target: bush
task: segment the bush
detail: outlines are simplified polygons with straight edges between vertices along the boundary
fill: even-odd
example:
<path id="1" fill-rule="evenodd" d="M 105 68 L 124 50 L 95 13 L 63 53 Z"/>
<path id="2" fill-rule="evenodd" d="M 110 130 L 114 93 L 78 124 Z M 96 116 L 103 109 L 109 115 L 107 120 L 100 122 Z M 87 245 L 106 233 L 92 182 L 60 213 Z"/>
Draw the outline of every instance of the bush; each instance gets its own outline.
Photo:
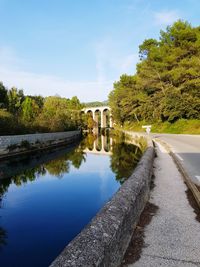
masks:
<path id="1" fill-rule="evenodd" d="M 0 135 L 12 135 L 29 134 L 39 132 L 48 132 L 47 128 L 35 124 L 27 123 L 26 123 L 22 121 L 9 112 L 3 109 L 0 109 Z"/>
<path id="2" fill-rule="evenodd" d="M 10 113 L 4 110 L 0 109 L 0 135 L 6 135 L 23 134 L 26 130 L 24 125 L 18 122 L 14 116 Z"/>
<path id="3" fill-rule="evenodd" d="M 23 140 L 22 142 L 21 140 L 20 147 L 28 149 L 31 148 L 31 145 L 27 140 Z"/>
<path id="4" fill-rule="evenodd" d="M 200 120 L 195 119 L 191 120 L 183 119 L 181 119 L 173 123 L 167 122 L 162 122 L 152 123 L 152 128 L 151 131 L 151 132 L 158 133 L 162 133 L 181 134 L 200 134 Z M 141 132 L 145 130 L 143 128 L 142 130 L 142 125 L 149 124 L 151 124 L 151 123 L 145 122 L 141 122 L 137 123 L 133 123 L 125 124 L 125 129 L 135 131 Z"/>

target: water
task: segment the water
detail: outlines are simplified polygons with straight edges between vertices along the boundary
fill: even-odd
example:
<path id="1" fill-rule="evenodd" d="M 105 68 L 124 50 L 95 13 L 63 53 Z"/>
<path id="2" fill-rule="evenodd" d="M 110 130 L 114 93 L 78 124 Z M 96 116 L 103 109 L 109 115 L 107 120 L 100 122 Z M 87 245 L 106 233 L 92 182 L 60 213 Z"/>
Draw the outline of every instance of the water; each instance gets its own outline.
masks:
<path id="1" fill-rule="evenodd" d="M 124 142 L 124 137 L 115 136 L 111 138 L 101 136 L 95 140 L 94 135 L 89 135 L 76 147 L 61 148 L 47 152 L 39 152 L 32 155 L 5 161 L 0 164 L 0 266 L 5 267 L 33 267 L 48 266 L 63 249 L 84 227 L 91 219 L 119 188 L 121 183 L 130 175 L 138 161 L 142 153 L 142 149 L 132 144 L 128 144 Z"/>

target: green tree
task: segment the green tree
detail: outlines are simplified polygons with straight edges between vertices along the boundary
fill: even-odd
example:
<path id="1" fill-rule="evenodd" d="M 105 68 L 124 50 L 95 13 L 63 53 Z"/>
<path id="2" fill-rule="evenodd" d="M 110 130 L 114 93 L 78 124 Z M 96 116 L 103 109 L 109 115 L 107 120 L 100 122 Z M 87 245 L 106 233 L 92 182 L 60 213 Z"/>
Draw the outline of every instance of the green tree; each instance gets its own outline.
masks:
<path id="1" fill-rule="evenodd" d="M 91 115 L 88 115 L 87 122 L 87 127 L 90 132 L 94 129 L 93 128 L 97 127 L 96 123 L 93 119 Z"/>
<path id="2" fill-rule="evenodd" d="M 137 77 L 135 76 L 127 75 L 125 74 L 120 77 L 120 81 L 114 83 L 114 90 L 110 92 L 109 99 L 109 104 L 112 110 L 112 114 L 116 123 L 122 124 L 126 121 L 130 121 L 134 120 L 138 121 L 138 118 L 140 114 L 139 111 L 139 107 L 145 102 L 146 96 L 143 92 L 139 91 L 137 87 Z"/>
<path id="3" fill-rule="evenodd" d="M 38 106 L 41 110 L 44 104 L 44 97 L 40 96 L 41 95 L 35 96 L 28 95 L 27 97 L 28 97 L 35 101 L 35 102 Z"/>
<path id="4" fill-rule="evenodd" d="M 114 88 L 109 97 L 109 101 L 115 121 L 121 124 L 127 121 L 133 121 L 135 120 L 152 122 L 159 121 L 165 121 L 174 122 L 179 119 L 183 118 L 192 119 L 200 119 L 199 105 L 200 91 L 200 27 L 193 27 L 187 22 L 179 20 L 172 25 L 167 27 L 165 31 L 160 31 L 160 40 L 151 39 L 147 39 L 139 47 L 139 53 L 141 61 L 137 66 L 137 73 L 133 76 L 122 75 L 119 81 L 114 84 Z"/>
<path id="5" fill-rule="evenodd" d="M 7 90 L 1 81 L 0 83 L 0 108 L 7 108 L 8 104 L 8 101 Z"/>
<path id="6" fill-rule="evenodd" d="M 32 122 L 39 113 L 39 107 L 35 101 L 36 100 L 29 98 L 31 97 L 25 97 L 25 99 L 22 103 L 21 108 L 22 118 L 24 122 Z"/>
<path id="7" fill-rule="evenodd" d="M 18 114 L 20 110 L 21 104 L 22 103 L 24 99 L 24 95 L 23 90 L 18 90 L 17 88 L 13 87 L 9 90 L 8 91 L 8 108 L 11 113 L 16 115 L 17 114 Z"/>
<path id="8" fill-rule="evenodd" d="M 81 107 L 82 107 L 79 101 L 76 97 L 73 97 L 72 100 L 55 96 L 56 97 L 49 97 L 45 98 L 43 108 L 41 113 L 38 117 L 37 122 L 37 124 L 51 132 L 56 131 L 64 131 L 72 129 L 76 129 L 80 126 L 81 122 Z"/>

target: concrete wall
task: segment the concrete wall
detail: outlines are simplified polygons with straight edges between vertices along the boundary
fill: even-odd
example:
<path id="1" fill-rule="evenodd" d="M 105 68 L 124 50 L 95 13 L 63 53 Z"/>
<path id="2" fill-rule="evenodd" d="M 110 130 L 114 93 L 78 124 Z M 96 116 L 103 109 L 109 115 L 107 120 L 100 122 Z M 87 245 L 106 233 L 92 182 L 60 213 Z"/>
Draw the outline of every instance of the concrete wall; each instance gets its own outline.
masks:
<path id="1" fill-rule="evenodd" d="M 43 147 L 57 144 L 65 142 L 68 143 L 72 143 L 71 142 L 76 140 L 81 137 L 79 136 L 81 135 L 80 131 L 71 131 L 67 132 L 47 133 L 30 134 L 24 135 L 3 136 L 0 136 L 0 156 L 5 155 L 6 155 L 26 150 L 25 148 L 20 148 L 20 145 L 22 141 L 28 141 L 30 145 L 33 149 L 37 149 L 38 148 L 42 145 Z M 13 146 L 18 146 L 18 148 L 14 149 L 10 149 L 8 148 Z"/>
<path id="2" fill-rule="evenodd" d="M 117 267 L 121 262 L 128 246 L 135 227 L 147 201 L 148 201 L 150 189 L 150 182 L 152 174 L 152 169 L 154 157 L 154 149 L 152 145 L 147 148 L 147 149 L 134 172 L 131 176 L 121 187 L 113 197 L 100 211 L 76 238 L 72 240 L 69 244 L 50 266 L 51 267 L 87 267 L 91 266 Z"/>

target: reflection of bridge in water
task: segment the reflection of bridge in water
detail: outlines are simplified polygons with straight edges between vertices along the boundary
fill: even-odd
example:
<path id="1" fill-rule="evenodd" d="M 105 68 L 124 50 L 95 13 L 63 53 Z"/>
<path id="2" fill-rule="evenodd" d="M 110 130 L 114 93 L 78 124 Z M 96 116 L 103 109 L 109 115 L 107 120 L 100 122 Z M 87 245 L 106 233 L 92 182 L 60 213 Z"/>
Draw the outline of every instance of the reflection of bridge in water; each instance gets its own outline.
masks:
<path id="1" fill-rule="evenodd" d="M 112 142 L 113 142 L 112 138 L 109 137 L 105 135 L 106 136 L 102 135 L 96 138 L 93 144 L 93 148 L 92 149 L 88 148 L 85 149 L 84 152 L 93 154 L 110 155 L 112 154 Z"/>

